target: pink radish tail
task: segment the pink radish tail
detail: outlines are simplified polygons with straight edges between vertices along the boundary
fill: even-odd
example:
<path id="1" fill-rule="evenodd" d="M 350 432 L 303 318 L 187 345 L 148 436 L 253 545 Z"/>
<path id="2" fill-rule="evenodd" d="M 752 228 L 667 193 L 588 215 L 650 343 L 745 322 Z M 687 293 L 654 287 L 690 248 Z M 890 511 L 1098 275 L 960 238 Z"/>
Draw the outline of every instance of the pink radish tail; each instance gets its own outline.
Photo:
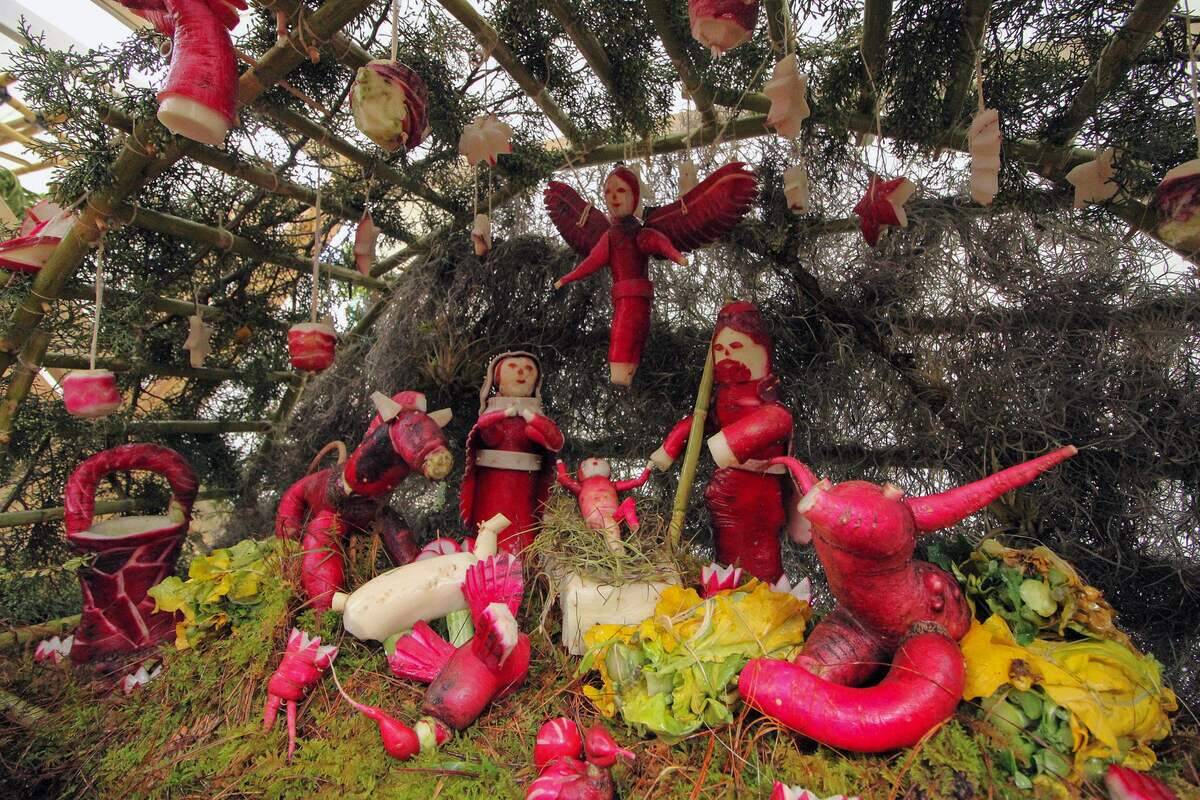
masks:
<path id="1" fill-rule="evenodd" d="M 981 510 L 1008 492 L 1032 482 L 1042 473 L 1056 466 L 1077 453 L 1077 447 L 1068 445 L 1034 459 L 1014 466 L 966 485 L 937 494 L 918 498 L 907 498 L 903 500 L 913 514 L 918 530 L 928 532 L 944 529 Z"/>
<path id="2" fill-rule="evenodd" d="M 467 570 L 462 587 L 462 592 L 470 610 L 473 622 L 478 626 L 480 617 L 488 606 L 493 603 L 504 603 L 514 616 L 518 611 L 523 593 L 522 565 L 520 560 L 505 552 L 488 558 L 472 566 Z"/>
<path id="3" fill-rule="evenodd" d="M 374 720 L 379 716 L 379 710 L 373 707 L 362 704 L 352 699 L 344 690 L 337 676 L 336 672 L 331 663 L 330 670 L 336 687 L 341 696 L 353 707 L 361 713 Z"/>
<path id="4" fill-rule="evenodd" d="M 276 515 L 275 535 L 279 538 L 290 539 L 298 539 L 305 522 L 310 513 L 310 509 L 306 496 L 307 478 L 302 478 L 294 483 L 285 492 L 280 501 Z"/>
<path id="5" fill-rule="evenodd" d="M 770 459 L 770 465 L 784 465 L 789 471 L 795 481 L 803 492 L 807 493 L 819 482 L 817 477 L 807 465 L 790 456 L 780 456 Z"/>
<path id="6" fill-rule="evenodd" d="M 388 663 L 394 674 L 399 677 L 429 683 L 440 674 L 456 649 L 441 637 L 425 621 L 418 621 L 411 632 L 402 637 L 397 643 L 395 650 L 388 658 Z"/>

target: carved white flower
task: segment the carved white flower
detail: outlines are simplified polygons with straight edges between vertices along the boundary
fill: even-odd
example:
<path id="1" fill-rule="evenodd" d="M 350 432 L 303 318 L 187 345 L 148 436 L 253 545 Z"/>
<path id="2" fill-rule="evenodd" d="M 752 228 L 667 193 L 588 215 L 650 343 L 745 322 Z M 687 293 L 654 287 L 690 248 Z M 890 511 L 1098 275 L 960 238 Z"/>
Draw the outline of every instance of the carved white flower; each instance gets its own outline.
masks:
<path id="1" fill-rule="evenodd" d="M 771 104 L 767 117 L 767 125 L 775 129 L 779 135 L 789 138 L 796 138 L 800 135 L 803 121 L 809 117 L 810 109 L 807 100 L 807 78 L 800 72 L 798 56 L 793 53 L 780 60 L 774 69 L 772 78 L 764 85 L 763 93 L 770 99 Z"/>
<path id="2" fill-rule="evenodd" d="M 460 138 L 459 151 L 472 165 L 487 161 L 490 166 L 495 166 L 499 155 L 511 153 L 512 128 L 493 114 L 479 116 L 470 124 L 465 127 Z"/>
<path id="3" fill-rule="evenodd" d="M 1075 188 L 1074 207 L 1078 209 L 1089 203 L 1101 203 L 1113 198 L 1120 188 L 1112 179 L 1114 172 L 1113 162 L 1115 155 L 1113 148 L 1108 148 L 1095 159 L 1077 166 L 1067 173 L 1066 178 Z"/>
<path id="4" fill-rule="evenodd" d="M 200 315 L 191 315 L 189 319 L 189 332 L 183 347 L 188 350 L 190 365 L 194 368 L 202 367 L 205 360 L 211 352 L 210 338 L 214 328 L 206 323 Z"/>

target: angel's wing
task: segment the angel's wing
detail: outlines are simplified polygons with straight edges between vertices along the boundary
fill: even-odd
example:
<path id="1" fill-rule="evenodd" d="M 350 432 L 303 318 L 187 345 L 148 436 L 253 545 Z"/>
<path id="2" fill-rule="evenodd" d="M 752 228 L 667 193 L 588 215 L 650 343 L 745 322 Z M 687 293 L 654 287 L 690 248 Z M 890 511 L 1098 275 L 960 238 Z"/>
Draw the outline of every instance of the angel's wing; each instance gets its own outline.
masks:
<path id="1" fill-rule="evenodd" d="M 711 243 L 728 233 L 745 215 L 757 194 L 757 180 L 755 174 L 742 162 L 733 162 L 717 170 L 678 200 L 668 205 L 648 210 L 644 220 L 644 227 L 656 229 L 666 235 L 679 250 L 687 252 Z"/>
<path id="2" fill-rule="evenodd" d="M 585 200 L 571 187 L 561 182 L 551 181 L 544 192 L 544 200 L 546 208 L 553 222 L 567 243 L 581 255 L 588 255 L 610 226 L 604 214 Z"/>

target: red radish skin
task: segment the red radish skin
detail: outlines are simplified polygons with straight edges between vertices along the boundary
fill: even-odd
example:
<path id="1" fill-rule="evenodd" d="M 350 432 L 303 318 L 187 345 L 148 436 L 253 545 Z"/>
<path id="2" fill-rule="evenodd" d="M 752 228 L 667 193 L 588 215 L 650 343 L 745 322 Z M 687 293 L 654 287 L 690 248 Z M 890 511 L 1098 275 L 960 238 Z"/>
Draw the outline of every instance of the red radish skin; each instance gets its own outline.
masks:
<path id="1" fill-rule="evenodd" d="M 583 753 L 583 739 L 580 734 L 578 725 L 571 718 L 561 717 L 546 722 L 539 729 L 536 736 L 534 750 L 534 764 L 541 771 L 555 759 L 566 757 L 578 759 Z"/>
<path id="2" fill-rule="evenodd" d="M 793 730 L 829 746 L 860 752 L 882 752 L 915 745 L 925 734 L 952 716 L 962 695 L 965 677 L 964 661 L 956 642 L 942 632 L 919 633 L 901 644 L 888 673 L 878 685 L 864 689 L 838 685 L 817 677 L 797 664 L 772 659 L 751 660 L 739 677 L 739 692 L 747 703 Z"/>
<path id="3" fill-rule="evenodd" d="M 336 511 L 327 509 L 317 513 L 305 528 L 301 543 L 302 556 L 301 575 L 301 585 L 313 608 L 319 611 L 329 610 L 334 592 L 339 591 L 345 584 L 345 565 L 341 542 L 345 530 Z"/>
<path id="4" fill-rule="evenodd" d="M 602 768 L 609 768 L 616 764 L 619 759 L 625 759 L 632 763 L 636 757 L 632 751 L 620 747 L 611 734 L 602 724 L 595 724 L 587 733 L 584 739 L 584 751 L 588 762 Z"/>
<path id="5" fill-rule="evenodd" d="M 312 638 L 298 629 L 292 628 L 283 657 L 269 680 L 267 689 L 268 695 L 264 708 L 263 730 L 268 731 L 273 727 L 280 707 L 286 702 L 288 739 L 287 757 L 289 762 L 295 752 L 297 703 L 304 699 L 326 669 L 330 668 L 338 650 L 336 646 L 322 646 L 319 637 Z"/>
<path id="6" fill-rule="evenodd" d="M 416 731 L 389 715 L 380 708 L 360 703 L 350 698 L 341 685 L 334 669 L 333 676 L 339 692 L 346 701 L 365 716 L 376 722 L 383 745 L 387 753 L 398 760 L 408 760 L 420 752 L 421 744 Z"/>
<path id="7" fill-rule="evenodd" d="M 689 20 L 693 37 L 717 56 L 750 40 L 756 26 L 759 12 L 759 0 L 688 0 Z"/>
<path id="8" fill-rule="evenodd" d="M 550 763 L 542 773 L 527 789 L 526 800 L 611 800 L 614 796 L 614 788 L 610 771 L 571 757 L 562 757 Z"/>
<path id="9" fill-rule="evenodd" d="M 1111 764 L 1106 773 L 1104 782 L 1109 794 L 1110 800 L 1178 800 L 1177 795 L 1161 782 L 1153 778 L 1117 764 Z"/>

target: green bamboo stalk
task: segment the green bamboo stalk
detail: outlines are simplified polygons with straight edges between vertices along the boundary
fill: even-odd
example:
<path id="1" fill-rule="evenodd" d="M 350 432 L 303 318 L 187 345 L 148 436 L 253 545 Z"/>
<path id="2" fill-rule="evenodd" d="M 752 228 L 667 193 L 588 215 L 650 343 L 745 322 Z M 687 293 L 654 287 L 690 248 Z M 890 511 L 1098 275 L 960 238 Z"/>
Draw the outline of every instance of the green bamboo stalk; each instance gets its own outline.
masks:
<path id="1" fill-rule="evenodd" d="M 96 368 L 109 370 L 115 373 L 127 373 L 138 376 L 150 376 L 175 377 L 209 381 L 242 380 L 246 378 L 245 374 L 237 370 L 205 367 L 195 368 L 189 366 L 156 364 L 143 362 L 132 362 L 119 359 L 97 359 L 95 364 Z M 90 361 L 88 357 L 57 353 L 45 354 L 41 365 L 51 368 L 77 370 L 90 368 Z M 281 371 L 268 371 L 265 376 L 274 381 L 284 383 L 297 383 L 302 379 L 297 373 Z"/>
<path id="2" fill-rule="evenodd" d="M 675 497 L 669 527 L 669 539 L 672 549 L 677 551 L 680 545 L 688 504 L 698 468 L 699 459 L 704 442 L 703 436 L 714 383 L 714 362 L 710 345 L 706 352 L 706 359 L 693 410 L 693 417 L 681 470 L 680 478 Z"/>
<path id="3" fill-rule="evenodd" d="M 48 712 L 23 700 L 10 692 L 0 689 L 0 713 L 15 723 L 29 730 L 33 730 L 43 727 L 48 716 Z"/>
<path id="4" fill-rule="evenodd" d="M 0 633 L 0 651 L 12 650 L 31 642 L 67 633 L 75 628 L 81 619 L 81 615 L 74 615 L 38 624 L 15 628 L 11 630 Z"/>
<path id="5" fill-rule="evenodd" d="M 8 528 L 54 521 L 65 518 L 65 507 L 47 507 L 40 509 L 0 513 L 0 528 Z M 104 501 L 96 503 L 96 515 L 146 510 L 161 507 L 161 504 L 148 498 L 132 498 L 113 501 Z M 229 490 L 204 490 L 197 495 L 196 501 L 230 499 L 236 494 Z"/>
<path id="6" fill-rule="evenodd" d="M 580 130 L 550 96 L 545 85 L 532 76 L 503 42 L 496 31 L 478 12 L 469 0 L 438 0 L 439 4 L 458 20 L 472 33 L 490 55 L 513 79 L 526 94 L 561 131 L 574 146 L 583 147 L 584 139 Z"/>
<path id="7" fill-rule="evenodd" d="M 142 295 L 110 289 L 106 285 L 104 294 L 106 301 L 111 300 L 123 305 L 137 303 L 144 304 L 154 310 L 174 316 L 188 317 L 198 313 L 206 321 L 236 316 L 227 310 L 213 305 L 199 304 L 186 300 L 149 295 Z M 95 291 L 94 287 L 75 284 L 66 286 L 61 295 L 62 299 L 94 301 Z M 277 330 L 287 331 L 289 323 L 271 318 L 256 319 L 257 325 Z"/>
<path id="8" fill-rule="evenodd" d="M 122 426 L 118 424 L 114 426 L 117 433 L 145 433 L 159 435 L 171 434 L 216 435 L 230 433 L 264 433 L 272 430 L 274 424 L 270 420 L 148 420 L 146 421 L 134 421 Z"/>
<path id="9" fill-rule="evenodd" d="M 719 123 L 713 105 L 713 95 L 700 78 L 688 53 L 686 44 L 677 36 L 671 23 L 671 13 L 665 0 L 646 0 L 645 5 L 646 12 L 651 20 L 667 54 L 675 67 L 688 94 L 696 105 L 705 126 L 716 127 Z"/>
<path id="10" fill-rule="evenodd" d="M 885 63 L 892 12 L 892 0 L 865 0 L 862 38 L 860 48 L 864 71 L 858 106 L 860 112 L 873 118 L 878 104 L 878 88 L 882 75 L 882 68 Z M 873 127 L 868 133 L 874 133 Z"/>
<path id="11" fill-rule="evenodd" d="M 768 33 L 773 48 L 776 52 L 781 54 L 787 51 L 789 46 L 790 10 L 788 0 L 765 0 L 764 4 L 765 12 L 767 17 Z"/>
<path id="12" fill-rule="evenodd" d="M 958 50 L 955 56 L 955 64 L 943 99 L 942 120 L 945 128 L 950 129 L 957 125 L 963 110 L 963 105 L 969 89 L 974 81 L 976 63 L 981 54 L 986 21 L 992 0 L 966 0 L 963 5 L 961 15 L 961 27 L 958 34 Z"/>
<path id="13" fill-rule="evenodd" d="M 46 332 L 39 329 L 32 334 L 22 350 L 21 362 L 13 373 L 3 402 L 0 406 L 0 444 L 6 449 L 11 442 L 12 431 L 17 411 L 30 390 L 39 371 L 34 365 L 40 363 L 48 346 L 49 336 Z"/>
<path id="14" fill-rule="evenodd" d="M 543 3 L 563 28 L 590 68 L 606 89 L 611 97 L 619 102 L 621 98 L 614 79 L 612 65 L 606 52 L 596 37 L 577 16 L 564 0 L 543 0 Z"/>

